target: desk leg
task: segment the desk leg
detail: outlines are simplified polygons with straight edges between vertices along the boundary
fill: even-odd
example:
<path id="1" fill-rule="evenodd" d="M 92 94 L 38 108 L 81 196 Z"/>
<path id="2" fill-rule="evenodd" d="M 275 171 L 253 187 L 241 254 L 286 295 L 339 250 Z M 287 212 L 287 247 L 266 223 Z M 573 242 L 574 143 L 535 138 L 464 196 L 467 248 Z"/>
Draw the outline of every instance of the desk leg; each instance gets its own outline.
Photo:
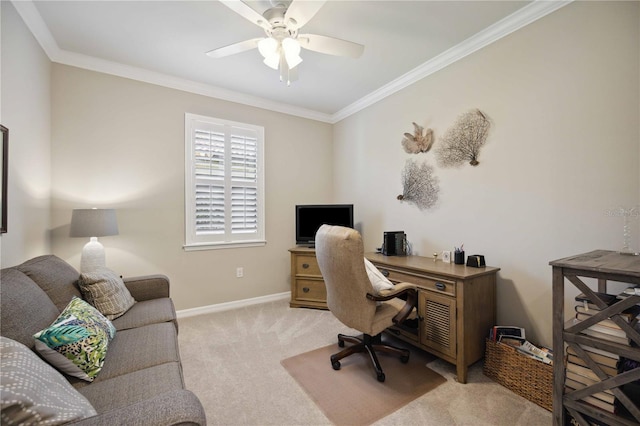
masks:
<path id="1" fill-rule="evenodd" d="M 459 383 L 466 384 L 467 382 L 467 376 L 468 368 L 463 361 L 461 363 L 459 359 L 456 366 L 457 380 Z"/>

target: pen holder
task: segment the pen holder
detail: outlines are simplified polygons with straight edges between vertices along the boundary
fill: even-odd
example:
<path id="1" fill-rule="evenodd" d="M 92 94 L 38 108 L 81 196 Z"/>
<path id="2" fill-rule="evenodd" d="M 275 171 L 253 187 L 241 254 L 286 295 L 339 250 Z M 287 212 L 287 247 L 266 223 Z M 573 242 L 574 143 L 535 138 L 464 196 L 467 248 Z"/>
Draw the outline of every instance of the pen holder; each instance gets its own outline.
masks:
<path id="1" fill-rule="evenodd" d="M 454 252 L 454 263 L 457 264 L 464 264 L 465 262 L 465 252 L 463 251 L 458 251 Z"/>

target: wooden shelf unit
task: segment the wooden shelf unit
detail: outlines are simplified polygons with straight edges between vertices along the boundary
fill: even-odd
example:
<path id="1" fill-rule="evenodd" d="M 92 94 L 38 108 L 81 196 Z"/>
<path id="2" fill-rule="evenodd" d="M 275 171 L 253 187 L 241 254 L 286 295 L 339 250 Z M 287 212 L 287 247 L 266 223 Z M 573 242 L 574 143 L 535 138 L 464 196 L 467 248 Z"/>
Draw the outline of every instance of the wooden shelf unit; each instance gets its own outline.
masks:
<path id="1" fill-rule="evenodd" d="M 582 424 L 588 424 L 583 415 L 588 415 L 601 422 L 612 425 L 638 425 L 640 421 L 640 410 L 637 405 L 627 397 L 619 387 L 628 382 L 640 380 L 640 368 L 610 378 L 587 354 L 583 353 L 579 356 L 602 381 L 594 385 L 580 390 L 565 393 L 565 382 L 566 374 L 564 362 L 565 344 L 581 352 L 580 345 L 585 345 L 613 353 L 640 362 L 640 348 L 616 343 L 586 335 L 580 332 L 594 322 L 565 322 L 564 313 L 564 287 L 566 280 L 576 287 L 599 306 L 601 315 L 597 319 L 611 319 L 625 331 L 627 336 L 640 345 L 640 334 L 629 326 L 618 314 L 634 304 L 640 303 L 640 296 L 629 296 L 609 306 L 593 292 L 607 293 L 607 282 L 612 281 L 636 285 L 640 285 L 640 257 L 620 254 L 614 251 L 596 250 L 590 252 L 552 261 L 553 287 L 553 348 L 555 356 L 553 394 L 553 425 L 558 426 L 565 426 L 565 409 Z M 610 389 L 637 420 L 628 420 L 581 401 L 584 396 Z M 592 290 L 581 278 L 598 279 L 591 286 L 597 286 L 597 290 Z"/>
<path id="2" fill-rule="evenodd" d="M 376 253 L 365 253 L 366 257 L 394 283 L 407 282 L 415 284 L 418 289 L 418 315 L 417 328 L 395 327 L 388 330 L 401 339 L 456 365 L 457 375 L 459 383 L 466 383 L 468 367 L 483 357 L 485 352 L 485 341 L 490 329 L 496 323 L 496 283 L 498 268 L 492 267 L 474 268 L 418 256 L 386 256 Z M 326 290 L 318 267 L 314 249 L 297 247 L 291 249 L 291 307 L 326 308 Z"/>

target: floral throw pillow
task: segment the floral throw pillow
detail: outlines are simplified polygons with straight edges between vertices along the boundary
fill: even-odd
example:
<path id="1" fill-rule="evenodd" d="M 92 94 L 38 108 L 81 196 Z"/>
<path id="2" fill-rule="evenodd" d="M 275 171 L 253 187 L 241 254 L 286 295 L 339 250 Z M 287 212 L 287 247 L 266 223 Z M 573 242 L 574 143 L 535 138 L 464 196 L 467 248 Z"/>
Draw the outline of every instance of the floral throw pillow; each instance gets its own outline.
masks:
<path id="1" fill-rule="evenodd" d="M 81 299 L 74 297 L 64 310 L 50 326 L 34 335 L 36 350 L 52 365 L 60 371 L 72 376 L 91 382 L 95 379 L 102 368 L 106 355 L 109 342 L 115 335 L 116 330 L 112 323 L 91 305 Z"/>

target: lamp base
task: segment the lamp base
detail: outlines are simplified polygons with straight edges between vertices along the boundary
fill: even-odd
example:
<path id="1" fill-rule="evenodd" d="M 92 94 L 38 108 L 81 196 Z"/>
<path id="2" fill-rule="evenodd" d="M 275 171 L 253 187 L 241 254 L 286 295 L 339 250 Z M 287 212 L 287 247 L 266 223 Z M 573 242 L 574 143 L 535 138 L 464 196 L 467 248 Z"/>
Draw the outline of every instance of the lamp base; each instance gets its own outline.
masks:
<path id="1" fill-rule="evenodd" d="M 81 258 L 81 273 L 87 273 L 95 271 L 106 266 L 104 246 L 100 243 L 98 241 L 97 237 L 91 237 L 89 242 L 83 247 Z"/>

